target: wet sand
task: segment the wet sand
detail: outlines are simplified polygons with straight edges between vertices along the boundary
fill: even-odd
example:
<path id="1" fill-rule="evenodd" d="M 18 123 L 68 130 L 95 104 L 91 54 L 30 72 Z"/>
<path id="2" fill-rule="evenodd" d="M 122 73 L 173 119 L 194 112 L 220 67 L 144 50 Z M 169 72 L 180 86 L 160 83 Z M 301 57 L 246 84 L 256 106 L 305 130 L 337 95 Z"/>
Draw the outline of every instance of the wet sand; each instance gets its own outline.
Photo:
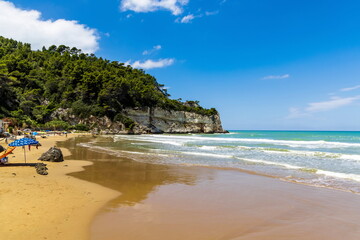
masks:
<path id="1" fill-rule="evenodd" d="M 81 179 L 93 182 L 122 193 L 119 197 L 112 200 L 97 215 L 91 224 L 91 240 L 135 240 L 139 239 L 156 240 L 180 239 L 199 240 L 251 239 L 258 240 L 300 239 L 315 240 L 321 239 L 336 240 L 341 239 L 358 240 L 360 235 L 360 196 L 356 194 L 280 181 L 276 179 L 254 175 L 238 171 L 213 169 L 197 167 L 170 166 L 136 162 L 130 159 L 112 156 L 105 153 L 94 152 L 82 147 L 70 147 L 76 144 L 75 140 L 67 143 L 72 154 L 71 159 L 85 159 L 93 161 L 94 165 L 86 166 L 83 172 L 72 173 L 71 175 Z"/>
<path id="2" fill-rule="evenodd" d="M 49 175 L 45 176 L 37 174 L 34 167 L 26 166 L 20 166 L 25 162 L 22 148 L 17 148 L 13 154 L 9 155 L 9 165 L 0 167 L 0 239 L 5 240 L 39 240 L 43 239 L 54 240 L 76 240 L 89 239 L 89 226 L 96 213 L 105 203 L 120 194 L 112 190 L 90 182 L 65 175 L 71 172 L 82 171 L 84 166 L 91 164 L 91 162 L 83 161 L 74 161 L 68 160 L 58 163 L 54 163 L 44 162 L 47 164 Z M 27 163 L 36 163 L 41 154 L 56 144 L 57 141 L 63 141 L 69 139 L 64 136 L 51 136 L 46 139 L 38 139 L 43 146 L 38 149 L 32 147 L 30 152 L 26 149 Z M 61 148 L 65 157 L 71 153 L 65 148 Z M 6 146 L 5 142 L 1 142 L 0 144 Z M 69 138 L 75 135 L 71 134 Z"/>

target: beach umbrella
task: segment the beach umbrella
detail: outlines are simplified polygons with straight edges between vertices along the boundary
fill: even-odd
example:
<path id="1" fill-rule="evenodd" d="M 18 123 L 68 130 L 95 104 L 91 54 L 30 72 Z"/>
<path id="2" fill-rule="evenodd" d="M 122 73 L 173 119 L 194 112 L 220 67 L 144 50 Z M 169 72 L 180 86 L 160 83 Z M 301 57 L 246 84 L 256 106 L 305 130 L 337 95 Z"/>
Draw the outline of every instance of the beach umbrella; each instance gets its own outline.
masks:
<path id="1" fill-rule="evenodd" d="M 12 147 L 17 147 L 29 145 L 35 145 L 39 144 L 39 142 L 33 139 L 27 138 L 23 138 L 16 140 L 8 145 Z M 25 164 L 26 162 L 26 151 L 24 146 L 24 152 Z"/>

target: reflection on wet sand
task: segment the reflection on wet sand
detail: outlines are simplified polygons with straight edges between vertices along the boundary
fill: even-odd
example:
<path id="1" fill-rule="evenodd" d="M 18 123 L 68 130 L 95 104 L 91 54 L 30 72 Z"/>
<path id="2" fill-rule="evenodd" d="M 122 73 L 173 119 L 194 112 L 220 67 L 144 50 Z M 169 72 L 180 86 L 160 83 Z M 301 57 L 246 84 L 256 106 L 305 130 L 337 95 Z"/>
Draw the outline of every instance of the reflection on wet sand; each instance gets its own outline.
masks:
<path id="1" fill-rule="evenodd" d="M 133 205 L 146 199 L 149 193 L 156 191 L 158 186 L 176 183 L 190 185 L 194 185 L 196 181 L 196 177 L 193 172 L 185 168 L 137 162 L 127 158 L 121 158 L 113 156 L 104 152 L 100 152 L 92 151 L 84 147 L 78 146 L 78 143 L 91 142 L 92 138 L 74 138 L 65 142 L 59 143 L 59 146 L 68 148 L 71 152 L 71 156 L 67 159 L 80 160 L 85 160 L 92 161 L 93 165 L 85 166 L 85 171 L 72 173 L 70 175 L 78 178 L 96 183 L 108 188 L 121 192 L 121 196 L 113 200 L 107 207 L 111 208 L 115 208 L 121 205 Z M 105 139 L 99 139 L 100 142 Z"/>

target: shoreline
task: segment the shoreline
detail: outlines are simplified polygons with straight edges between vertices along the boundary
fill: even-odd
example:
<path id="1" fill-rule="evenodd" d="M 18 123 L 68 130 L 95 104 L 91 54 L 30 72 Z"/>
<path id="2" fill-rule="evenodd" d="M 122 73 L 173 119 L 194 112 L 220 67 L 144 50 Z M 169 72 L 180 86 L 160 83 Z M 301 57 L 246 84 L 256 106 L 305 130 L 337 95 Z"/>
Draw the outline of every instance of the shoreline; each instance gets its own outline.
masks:
<path id="1" fill-rule="evenodd" d="M 207 169 L 196 167 L 178 169 L 178 179 L 174 181 L 174 175 L 170 175 L 163 181 L 158 181 L 157 178 L 175 170 L 162 168 L 149 170 L 147 165 L 145 172 L 134 171 L 136 175 L 141 175 L 142 177 L 129 176 L 121 179 L 125 184 L 117 188 L 124 194 L 119 198 L 112 200 L 94 220 L 91 229 L 93 240 L 140 240 L 144 239 L 153 240 L 165 240 L 169 239 L 180 240 L 186 239 L 193 240 L 246 240 L 280 240 L 295 240 L 342 239 L 357 240 L 360 233 L 360 217 L 357 213 L 360 209 L 360 199 L 358 195 L 329 189 L 322 189 L 304 185 L 285 182 L 270 178 L 243 173 L 236 171 Z M 144 189 L 137 186 L 145 181 L 149 182 L 153 181 L 154 186 L 150 189 Z M 144 176 L 150 172 L 154 172 L 144 180 Z M 136 190 L 129 188 L 128 184 L 132 184 Z M 89 171 L 95 170 L 88 166 Z"/>
<path id="2" fill-rule="evenodd" d="M 49 172 L 48 176 L 38 175 L 33 167 L 0 167 L 1 175 L 0 202 L 0 236 L 7 240 L 70 239 L 116 240 L 137 239 L 161 240 L 174 239 L 204 240 L 215 239 L 257 239 L 261 240 L 298 239 L 336 239 L 346 233 L 347 239 L 358 239 L 352 235 L 360 234 L 360 216 L 355 215 L 360 208 L 360 199 L 358 195 L 333 189 L 316 187 L 240 170 L 194 166 L 176 166 L 139 162 L 135 160 L 90 150 L 77 144 L 91 138 L 75 138 L 76 134 L 71 134 L 68 139 L 63 136 L 52 136 L 47 139 L 41 139 L 42 147 L 27 153 L 27 159 L 36 159 L 50 147 L 55 145 L 62 149 L 66 161 L 58 163 L 46 162 Z M 9 157 L 9 163 L 23 162 L 23 151 L 15 150 L 15 158 Z M 326 230 L 331 225 L 332 235 L 326 235 Z M 316 232 L 311 231 L 316 228 Z"/>
<path id="3" fill-rule="evenodd" d="M 142 162 L 130 159 L 126 155 L 116 156 L 107 154 L 103 151 L 93 151 L 85 147 L 76 147 L 76 155 L 80 157 L 85 155 L 90 158 L 95 159 L 101 158 L 92 165 L 85 167 L 86 171 L 71 174 L 72 176 L 93 182 L 122 193 L 122 195 L 110 201 L 96 216 L 91 225 L 91 235 L 93 240 L 140 240 L 144 239 L 153 240 L 182 239 L 197 240 L 241 239 L 272 240 L 298 240 L 307 239 L 311 240 L 326 239 L 337 240 L 343 238 L 357 240 L 360 233 L 360 217 L 357 213 L 360 209 L 360 197 L 355 194 L 327 188 L 320 188 L 243 172 L 232 169 L 217 169 L 194 166 L 164 165 Z M 102 144 L 107 145 L 104 140 Z"/>
<path id="4" fill-rule="evenodd" d="M 227 167 L 229 168 L 223 167 L 207 166 L 197 165 L 189 166 L 185 165 L 183 166 L 192 167 L 206 168 L 210 169 L 222 171 L 232 171 L 239 172 L 245 174 L 273 179 L 279 180 L 279 181 L 287 183 L 301 185 L 309 187 L 317 188 L 322 189 L 326 189 L 334 191 L 339 191 L 341 192 L 354 194 L 360 196 L 360 193 L 350 190 L 328 186 L 317 185 L 304 182 L 300 182 L 282 177 L 254 171 L 244 169 Z"/>
<path id="5" fill-rule="evenodd" d="M 1 177 L 0 182 L 1 186 L 0 191 L 0 236 L 4 239 L 11 240 L 34 239 L 63 240 L 61 239 L 73 240 L 85 240 L 89 239 L 89 227 L 94 217 L 101 208 L 109 201 L 119 195 L 119 193 L 96 184 L 69 176 L 68 174 L 76 172 L 83 171 L 85 166 L 93 164 L 88 161 L 80 161 L 66 160 L 63 162 L 56 163 L 48 162 L 44 162 L 48 168 L 49 175 L 46 176 L 38 175 L 34 167 L 20 166 L 0 166 Z M 43 152 L 47 151 L 50 147 L 55 146 L 57 142 L 67 140 L 76 136 L 76 134 L 69 134 L 68 139 L 64 136 L 50 136 L 47 138 L 39 140 L 42 145 L 39 149 L 32 148 L 31 151 L 26 150 L 27 163 L 43 162 L 37 160 Z M 22 149 L 18 148 L 9 157 L 9 163 L 24 163 L 24 158 Z M 63 153 L 64 157 L 70 155 L 70 150 L 60 147 Z"/>

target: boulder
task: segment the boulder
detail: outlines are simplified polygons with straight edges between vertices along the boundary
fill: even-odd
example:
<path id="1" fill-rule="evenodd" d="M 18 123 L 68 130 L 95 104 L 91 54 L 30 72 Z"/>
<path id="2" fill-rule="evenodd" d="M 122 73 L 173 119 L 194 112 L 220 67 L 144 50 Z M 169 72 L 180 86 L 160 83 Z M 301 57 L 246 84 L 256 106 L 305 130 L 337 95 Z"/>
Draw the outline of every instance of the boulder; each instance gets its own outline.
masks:
<path id="1" fill-rule="evenodd" d="M 47 152 L 43 153 L 41 157 L 37 160 L 45 161 L 56 162 L 60 162 L 64 161 L 63 159 L 63 155 L 60 149 L 55 147 L 51 147 Z"/>
<path id="2" fill-rule="evenodd" d="M 48 171 L 47 173 L 48 168 L 46 167 L 47 165 L 43 163 L 36 163 L 35 165 L 36 171 L 38 174 L 43 175 L 48 175 Z"/>

